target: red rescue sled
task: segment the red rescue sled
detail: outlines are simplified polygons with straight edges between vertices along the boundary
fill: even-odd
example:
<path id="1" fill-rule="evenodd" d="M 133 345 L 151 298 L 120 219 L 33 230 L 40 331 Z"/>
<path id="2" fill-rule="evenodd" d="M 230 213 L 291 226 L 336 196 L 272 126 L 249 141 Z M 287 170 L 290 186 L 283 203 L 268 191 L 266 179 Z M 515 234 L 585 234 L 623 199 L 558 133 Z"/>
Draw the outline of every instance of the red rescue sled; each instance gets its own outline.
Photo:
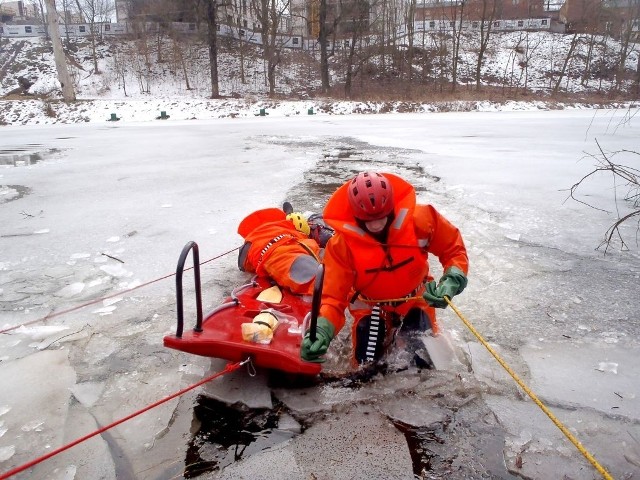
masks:
<path id="1" fill-rule="evenodd" d="M 270 309 L 296 319 L 301 328 L 307 316 L 310 323 L 310 328 L 314 334 L 322 286 L 323 269 L 320 265 L 316 279 L 312 303 L 302 297 L 281 288 L 282 300 L 277 303 L 266 302 L 258 299 L 259 294 L 273 285 L 268 279 L 256 277 L 249 283 L 236 288 L 224 302 L 203 318 L 198 247 L 195 242 L 189 242 L 184 248 L 180 257 L 176 273 L 177 317 L 177 334 L 164 336 L 164 346 L 196 355 L 226 359 L 232 361 L 242 361 L 249 358 L 256 367 L 278 370 L 295 374 L 316 375 L 321 371 L 321 364 L 305 361 L 300 358 L 301 332 L 290 333 L 289 325 L 281 325 L 275 330 L 271 344 L 262 344 L 245 341 L 242 337 L 242 324 L 250 322 L 262 311 Z M 186 259 L 192 249 L 193 253 L 197 314 L 196 325 L 193 330 L 183 331 L 183 318 L 182 276 Z"/>

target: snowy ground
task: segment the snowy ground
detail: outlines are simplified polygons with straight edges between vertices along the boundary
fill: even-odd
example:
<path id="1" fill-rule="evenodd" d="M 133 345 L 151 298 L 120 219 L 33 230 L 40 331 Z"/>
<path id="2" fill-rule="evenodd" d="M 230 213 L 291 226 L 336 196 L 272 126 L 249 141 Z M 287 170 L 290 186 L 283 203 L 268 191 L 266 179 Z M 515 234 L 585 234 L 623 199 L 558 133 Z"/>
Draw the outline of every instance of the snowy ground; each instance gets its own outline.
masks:
<path id="1" fill-rule="evenodd" d="M 580 190 L 581 197 L 604 212 L 567 199 L 567 189 L 594 168 L 598 142 L 605 152 L 636 149 L 640 130 L 635 110 L 586 110 L 447 113 L 439 114 L 276 116 L 183 121 L 180 112 L 167 121 L 129 121 L 68 125 L 13 126 L 2 129 L 0 164 L 0 328 L 20 324 L 172 273 L 180 250 L 188 240 L 197 240 L 204 260 L 239 246 L 236 224 L 247 212 L 290 200 L 301 209 L 319 211 L 330 192 L 357 171 L 368 168 L 398 172 L 416 185 L 421 201 L 432 203 L 462 230 L 471 256 L 470 285 L 455 304 L 615 479 L 640 476 L 639 306 L 640 260 L 634 224 L 623 229 L 631 250 L 612 248 L 606 256 L 595 249 L 610 224 L 629 209 L 607 175 L 596 176 Z M 244 371 L 214 383 L 208 393 L 231 402 L 238 399 L 255 408 L 277 402 L 279 442 L 259 443 L 220 463 L 210 478 L 414 478 L 415 473 L 427 478 L 599 478 L 599 474 L 519 389 L 448 308 L 440 317 L 457 359 L 440 371 L 407 370 L 381 376 L 358 388 L 340 382 L 303 389 L 267 387 L 265 376 L 249 377 Z M 148 404 L 221 368 L 219 363 L 164 349 L 161 336 L 175 328 L 173 282 L 171 277 L 76 312 L 0 334 L 0 473 Z M 51 459 L 18 478 L 179 478 L 190 460 L 199 421 L 193 414 L 199 398 L 192 392 Z M 246 277 L 236 270 L 234 253 L 204 266 L 205 309 L 214 305 Z M 342 335 L 333 345 L 326 370 L 345 371 L 340 355 L 345 341 Z M 198 443 L 197 459 L 220 459 L 219 447 Z M 638 155 L 618 154 L 616 161 L 638 168 Z"/>

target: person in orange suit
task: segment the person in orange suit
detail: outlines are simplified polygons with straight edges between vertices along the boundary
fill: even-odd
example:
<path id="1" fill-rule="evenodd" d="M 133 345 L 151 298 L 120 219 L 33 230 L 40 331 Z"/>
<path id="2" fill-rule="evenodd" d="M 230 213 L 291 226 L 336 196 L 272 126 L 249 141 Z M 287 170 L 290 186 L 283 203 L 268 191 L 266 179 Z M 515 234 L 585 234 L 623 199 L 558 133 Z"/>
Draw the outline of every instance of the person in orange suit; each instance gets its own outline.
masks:
<path id="1" fill-rule="evenodd" d="M 316 341 L 311 341 L 308 331 L 301 346 L 301 357 L 307 361 L 321 362 L 333 337 L 342 329 L 345 323 L 345 310 L 348 306 L 353 317 L 352 336 L 355 363 L 359 364 L 379 360 L 392 341 L 396 332 L 409 331 L 425 332 L 430 328 L 435 336 L 439 331 L 434 307 L 444 308 L 448 305 L 445 299 L 461 293 L 467 285 L 468 258 L 461 232 L 431 205 L 417 204 L 414 186 L 392 173 L 363 172 L 340 187 L 330 198 L 323 212 L 324 221 L 336 231 L 325 248 L 324 258 L 325 272 L 321 305 L 317 322 Z M 445 272 L 437 283 L 429 273 L 428 254 L 437 256 Z M 429 366 L 414 358 L 418 366 Z"/>
<path id="2" fill-rule="evenodd" d="M 314 281 L 318 266 L 321 249 L 319 235 L 325 240 L 326 229 L 319 218 L 310 224 L 302 214 L 295 212 L 286 213 L 278 208 L 267 208 L 252 213 L 243 219 L 238 228 L 238 232 L 245 240 L 238 257 L 238 266 L 240 270 L 272 278 L 279 286 L 287 288 L 295 294 L 312 294 Z"/>

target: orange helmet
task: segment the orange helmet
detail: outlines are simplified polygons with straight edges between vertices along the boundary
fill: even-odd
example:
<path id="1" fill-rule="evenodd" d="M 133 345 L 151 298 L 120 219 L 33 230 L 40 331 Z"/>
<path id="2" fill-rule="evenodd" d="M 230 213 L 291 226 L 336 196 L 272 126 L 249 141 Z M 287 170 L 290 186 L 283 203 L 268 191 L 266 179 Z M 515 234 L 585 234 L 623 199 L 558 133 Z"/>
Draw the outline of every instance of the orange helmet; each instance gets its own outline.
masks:
<path id="1" fill-rule="evenodd" d="M 377 220 L 383 218 L 392 213 L 394 207 L 392 186 L 388 179 L 384 176 L 378 173 L 372 172 L 361 172 L 348 184 L 348 196 L 350 205 L 355 218 L 365 221 Z"/>

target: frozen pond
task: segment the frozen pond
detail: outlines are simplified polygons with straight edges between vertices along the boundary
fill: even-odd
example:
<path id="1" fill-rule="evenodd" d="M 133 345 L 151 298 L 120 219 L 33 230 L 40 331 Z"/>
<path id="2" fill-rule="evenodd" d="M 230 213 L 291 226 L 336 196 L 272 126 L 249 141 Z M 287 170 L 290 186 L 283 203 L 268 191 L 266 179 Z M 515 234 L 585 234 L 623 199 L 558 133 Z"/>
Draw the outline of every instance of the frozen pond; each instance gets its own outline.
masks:
<path id="1" fill-rule="evenodd" d="M 219 370 L 225 364 L 164 349 L 161 337 L 175 328 L 174 269 L 181 249 L 188 240 L 198 241 L 202 261 L 238 248 L 237 224 L 248 212 L 290 200 L 299 210 L 320 211 L 328 195 L 355 172 L 366 169 L 390 170 L 414 183 L 421 201 L 432 203 L 462 231 L 470 256 L 470 287 L 454 301 L 467 318 L 615 479 L 640 476 L 640 317 L 640 256 L 634 222 L 621 228 L 629 249 L 596 250 L 609 226 L 632 208 L 607 174 L 592 177 L 577 191 L 594 209 L 567 198 L 569 188 L 594 169 L 598 154 L 637 149 L 640 126 L 632 111 L 581 111 L 321 116 L 126 124 L 2 127 L 0 152 L 25 152 L 36 145 L 43 158 L 0 162 L 0 329 L 28 323 L 0 336 L 0 474 L 160 399 Z M 601 476 L 500 367 L 449 308 L 439 316 L 456 359 L 437 372 L 402 368 L 402 353 L 389 357 L 390 369 L 362 382 L 351 377 L 294 389 L 286 380 L 238 371 L 150 411 L 45 462 L 18 478 L 52 479 L 91 478 L 384 478 L 597 478 Z M 202 266 L 205 311 L 248 278 L 236 269 L 235 251 Z M 347 344 L 343 333 L 333 345 L 325 370 L 334 378 L 349 373 L 340 358 Z M 222 406 L 199 395 L 204 392 L 225 403 L 244 402 L 239 421 Z M 639 155 L 619 153 L 615 161 L 639 169 Z M 84 304 L 88 306 L 69 313 L 63 311 Z M 187 292 L 187 310 L 194 306 Z"/>

